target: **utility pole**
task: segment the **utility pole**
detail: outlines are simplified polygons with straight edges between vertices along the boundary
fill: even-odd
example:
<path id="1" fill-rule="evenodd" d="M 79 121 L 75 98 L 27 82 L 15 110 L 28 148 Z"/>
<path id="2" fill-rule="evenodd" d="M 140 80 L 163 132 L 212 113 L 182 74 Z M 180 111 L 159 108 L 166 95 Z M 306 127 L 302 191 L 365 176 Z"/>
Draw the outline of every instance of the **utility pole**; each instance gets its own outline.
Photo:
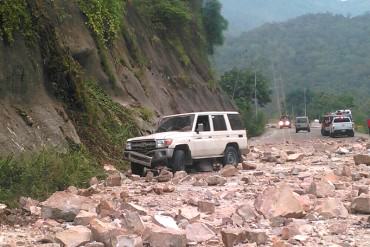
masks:
<path id="1" fill-rule="evenodd" d="M 255 71 L 255 79 L 254 77 L 255 81 L 255 93 L 254 97 L 255 95 L 255 101 L 254 99 L 255 103 L 255 109 L 256 119 L 257 121 L 258 113 L 258 106 L 257 91 L 257 78 L 256 69 Z"/>
<path id="2" fill-rule="evenodd" d="M 306 96 L 306 88 L 304 88 L 304 100 L 305 112 L 305 116 L 307 116 L 307 109 Z"/>
<path id="3" fill-rule="evenodd" d="M 240 70 L 236 69 L 237 71 L 237 79 L 234 84 L 233 92 L 232 96 L 232 100 L 234 100 L 235 93 L 238 82 L 239 84 Z"/>
<path id="4" fill-rule="evenodd" d="M 272 67 L 273 79 L 275 92 L 276 96 L 278 111 L 280 115 L 279 116 L 283 115 L 282 114 L 280 99 L 280 91 L 277 84 L 275 70 L 274 64 L 272 61 Z"/>

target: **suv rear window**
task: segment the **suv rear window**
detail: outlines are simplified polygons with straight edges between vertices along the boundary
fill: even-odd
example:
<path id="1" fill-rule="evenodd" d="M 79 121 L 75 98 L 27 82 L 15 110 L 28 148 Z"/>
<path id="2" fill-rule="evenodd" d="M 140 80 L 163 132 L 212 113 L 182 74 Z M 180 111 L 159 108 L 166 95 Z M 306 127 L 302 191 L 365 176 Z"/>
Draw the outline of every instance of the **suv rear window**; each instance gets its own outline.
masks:
<path id="1" fill-rule="evenodd" d="M 228 114 L 228 117 L 232 130 L 244 130 L 245 128 L 243 124 L 239 114 Z"/>
<path id="2" fill-rule="evenodd" d="M 297 118 L 296 121 L 298 123 L 307 123 L 308 122 L 306 118 Z"/>
<path id="3" fill-rule="evenodd" d="M 224 116 L 222 115 L 212 115 L 213 127 L 214 125 L 214 131 L 226 131 L 227 129 L 227 128 Z"/>
<path id="4" fill-rule="evenodd" d="M 348 118 L 336 118 L 335 120 L 334 118 L 334 123 L 341 123 L 350 122 L 352 121 Z"/>

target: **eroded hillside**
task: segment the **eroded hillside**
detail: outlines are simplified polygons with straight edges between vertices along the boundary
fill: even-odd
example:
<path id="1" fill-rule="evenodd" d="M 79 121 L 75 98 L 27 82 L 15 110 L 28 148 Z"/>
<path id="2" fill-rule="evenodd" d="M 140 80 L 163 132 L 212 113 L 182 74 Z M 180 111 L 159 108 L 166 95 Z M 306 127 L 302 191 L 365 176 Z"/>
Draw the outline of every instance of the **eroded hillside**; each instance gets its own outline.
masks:
<path id="1" fill-rule="evenodd" d="M 121 148 L 126 138 L 149 129 L 151 121 L 160 115 L 191 111 L 233 109 L 232 105 L 214 85 L 207 58 L 207 43 L 204 39 L 201 17 L 201 1 L 191 1 L 187 3 L 175 1 L 164 8 L 149 1 L 109 1 L 97 0 L 91 1 L 75 0 L 69 1 L 17 0 L 2 2 L 0 8 L 0 33 L 2 37 L 0 44 L 0 153 L 7 154 L 24 150 L 34 150 L 43 147 L 72 145 L 83 143 L 92 151 L 105 159 L 119 159 Z M 159 14 L 158 10 L 165 11 Z"/>

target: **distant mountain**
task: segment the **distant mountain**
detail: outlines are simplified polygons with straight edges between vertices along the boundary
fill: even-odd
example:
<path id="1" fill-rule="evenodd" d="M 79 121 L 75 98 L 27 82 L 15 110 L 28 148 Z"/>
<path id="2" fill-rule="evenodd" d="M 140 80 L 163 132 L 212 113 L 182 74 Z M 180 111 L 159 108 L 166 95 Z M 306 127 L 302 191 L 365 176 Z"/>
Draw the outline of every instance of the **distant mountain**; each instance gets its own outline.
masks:
<path id="1" fill-rule="evenodd" d="M 268 22 L 280 22 L 306 14 L 324 13 L 329 12 L 335 14 L 354 16 L 360 15 L 370 11 L 370 0 L 349 0 L 345 1 L 341 0 L 219 0 L 223 5 L 223 14 L 229 22 L 229 28 L 228 35 L 234 36 L 257 27 Z"/>
<path id="2" fill-rule="evenodd" d="M 217 69 L 221 73 L 234 67 L 247 68 L 257 68 L 273 78 L 283 82 L 286 94 L 293 90 L 305 88 L 318 92 L 322 91 L 336 93 L 348 93 L 356 97 L 357 104 L 369 100 L 370 90 L 370 14 L 350 18 L 339 15 L 325 14 L 310 14 L 283 23 L 267 24 L 243 34 L 239 37 L 228 40 L 222 48 L 218 49 L 215 55 L 215 61 Z"/>

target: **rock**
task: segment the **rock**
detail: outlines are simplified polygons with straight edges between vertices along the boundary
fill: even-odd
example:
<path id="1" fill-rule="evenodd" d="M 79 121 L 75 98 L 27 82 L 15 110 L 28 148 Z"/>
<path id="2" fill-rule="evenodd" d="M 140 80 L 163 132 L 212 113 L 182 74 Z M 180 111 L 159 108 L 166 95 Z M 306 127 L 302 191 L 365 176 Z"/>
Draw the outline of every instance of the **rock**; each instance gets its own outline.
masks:
<path id="1" fill-rule="evenodd" d="M 145 177 L 145 181 L 148 182 L 152 182 L 153 178 L 154 180 L 154 176 L 153 172 L 149 171 L 148 171 Z"/>
<path id="2" fill-rule="evenodd" d="M 138 234 L 142 234 L 144 232 L 145 228 L 144 224 L 140 216 L 137 212 L 130 211 L 126 211 L 123 215 L 122 223 L 123 223 L 126 228 Z"/>
<path id="3" fill-rule="evenodd" d="M 264 244 L 268 241 L 268 237 L 265 231 L 259 230 L 247 230 L 246 232 L 246 236 L 249 242 L 256 243 L 258 244 L 256 245 Z"/>
<path id="4" fill-rule="evenodd" d="M 66 189 L 66 193 L 67 192 L 77 195 L 78 193 L 78 189 L 74 186 L 70 186 Z"/>
<path id="5" fill-rule="evenodd" d="M 124 229 L 120 229 L 111 223 L 106 223 L 101 221 L 97 219 L 93 219 L 90 223 L 90 227 L 92 234 L 92 236 L 93 240 L 104 243 L 107 247 L 112 247 L 111 242 L 111 240 L 114 236 L 123 235 L 126 233 Z"/>
<path id="6" fill-rule="evenodd" d="M 153 188 L 154 193 L 157 193 L 155 194 L 160 195 L 164 193 L 164 186 L 161 184 L 156 184 Z"/>
<path id="7" fill-rule="evenodd" d="M 97 214 L 93 212 L 88 212 L 83 210 L 82 209 L 76 217 L 75 216 L 74 222 L 76 225 L 80 225 L 85 226 L 89 225 L 91 220 L 95 218 L 97 218 Z"/>
<path id="8" fill-rule="evenodd" d="M 179 228 L 175 221 L 172 217 L 158 214 L 157 214 L 153 216 L 154 222 L 160 226 L 165 228 L 179 230 Z"/>
<path id="9" fill-rule="evenodd" d="M 152 247 L 186 247 L 187 243 L 186 233 L 184 230 L 180 230 L 168 229 L 157 227 L 153 227 L 148 230 L 148 232 L 144 234 L 145 236 L 144 241 L 148 243 Z"/>
<path id="10" fill-rule="evenodd" d="M 104 243 L 93 241 L 95 242 L 92 242 L 85 244 L 85 247 L 104 247 L 105 246 Z"/>
<path id="11" fill-rule="evenodd" d="M 66 192 L 56 192 L 44 202 L 42 204 L 41 214 L 43 218 L 60 219 L 68 221 L 73 221 L 76 216 L 81 210 L 90 211 L 94 212 L 97 205 L 92 199 L 85 197 Z"/>
<path id="12" fill-rule="evenodd" d="M 117 214 L 117 212 L 115 210 L 112 202 L 105 200 L 101 200 L 101 201 L 97 207 L 97 213 L 103 218 L 107 216 L 109 216 Z"/>
<path id="13" fill-rule="evenodd" d="M 175 186 L 174 186 L 170 184 L 165 184 L 163 187 L 163 192 L 166 193 L 171 193 L 175 191 Z"/>
<path id="14" fill-rule="evenodd" d="M 340 147 L 336 152 L 337 154 L 344 155 L 349 153 L 351 152 L 347 149 L 343 147 Z"/>
<path id="15" fill-rule="evenodd" d="M 208 184 L 205 179 L 201 178 L 200 179 L 196 179 L 192 185 L 195 186 L 204 187 L 208 185 Z"/>
<path id="16" fill-rule="evenodd" d="M 125 202 L 124 204 L 123 202 L 122 208 L 127 210 L 130 211 L 138 212 L 140 216 L 141 215 L 147 215 L 147 211 L 142 207 L 133 203 L 129 203 Z"/>
<path id="17" fill-rule="evenodd" d="M 20 197 L 19 202 L 19 203 L 22 208 L 23 209 L 29 212 L 34 215 L 38 215 L 42 212 L 39 210 L 41 210 L 39 206 L 40 202 L 29 197 Z M 1 205 L 0 207 L 0 212 L 1 210 Z"/>
<path id="18" fill-rule="evenodd" d="M 227 181 L 226 179 L 220 176 L 216 175 L 211 175 L 206 178 L 206 181 L 208 185 L 209 186 L 224 185 Z"/>
<path id="19" fill-rule="evenodd" d="M 173 179 L 172 180 L 173 183 L 175 184 L 179 184 L 184 178 L 188 176 L 186 172 L 184 171 L 177 171 L 175 174 Z"/>
<path id="20" fill-rule="evenodd" d="M 246 235 L 244 231 L 240 229 L 224 229 L 221 231 L 221 235 L 223 243 L 225 247 L 233 247 L 238 244 L 241 243 L 246 240 Z"/>
<path id="21" fill-rule="evenodd" d="M 331 224 L 328 228 L 331 234 L 340 235 L 345 234 L 347 233 L 348 225 L 346 223 L 340 222 L 342 223 L 335 223 Z"/>
<path id="22" fill-rule="evenodd" d="M 254 170 L 258 167 L 256 166 L 258 165 L 254 164 L 244 161 L 242 164 L 242 169 L 245 170 Z"/>
<path id="23" fill-rule="evenodd" d="M 364 164 L 369 165 L 370 165 L 370 155 L 366 155 L 358 154 L 354 156 L 354 160 L 356 165 Z"/>
<path id="24" fill-rule="evenodd" d="M 160 174 L 156 178 L 158 182 L 169 182 L 173 177 L 173 176 L 172 172 L 171 172 L 167 170 L 163 169 L 164 170 L 161 170 Z"/>
<path id="25" fill-rule="evenodd" d="M 98 185 L 99 184 L 99 180 L 95 177 L 92 177 L 89 182 L 90 187 L 91 186 Z"/>
<path id="26" fill-rule="evenodd" d="M 274 188 L 269 188 L 265 189 L 263 193 L 258 195 L 257 199 L 255 201 L 254 205 L 258 212 L 264 215 L 267 219 L 280 216 L 292 218 L 302 218 L 305 214 L 304 205 L 303 207 L 302 203 L 299 198 L 300 196 L 294 193 L 290 187 L 285 184 L 283 184 L 278 187 Z"/>
<path id="27" fill-rule="evenodd" d="M 316 205 L 315 211 L 321 216 L 326 219 L 335 218 L 347 218 L 348 216 L 348 212 L 347 210 L 341 201 L 337 198 L 326 198 L 319 201 L 317 207 Z"/>
<path id="28" fill-rule="evenodd" d="M 82 245 L 91 241 L 92 235 L 91 230 L 84 226 L 75 226 L 61 232 L 56 233 L 56 237 L 55 235 L 56 240 L 62 244 L 66 247 L 77 247 Z"/>
<path id="29" fill-rule="evenodd" d="M 120 235 L 118 236 L 114 236 L 111 241 L 113 247 L 143 247 L 143 242 L 141 238 L 141 237 L 134 235 Z"/>
<path id="30" fill-rule="evenodd" d="M 236 212 L 239 216 L 243 218 L 244 221 L 253 221 L 257 219 L 258 215 L 256 211 L 252 206 L 248 204 L 245 204 L 237 208 Z"/>
<path id="31" fill-rule="evenodd" d="M 359 213 L 370 214 L 370 196 L 368 195 L 364 195 L 363 193 L 363 195 L 354 199 L 351 205 L 351 210 L 354 212 Z"/>
<path id="32" fill-rule="evenodd" d="M 114 166 L 109 164 L 105 164 L 103 168 L 104 168 L 105 172 L 109 175 L 114 174 L 120 173 L 119 172 Z"/>
<path id="33" fill-rule="evenodd" d="M 215 204 L 213 202 L 207 201 L 198 201 L 198 211 L 201 212 L 209 214 L 211 214 L 215 212 Z"/>
<path id="34" fill-rule="evenodd" d="M 105 183 L 105 185 L 109 187 L 121 186 L 121 177 L 119 173 L 115 173 L 110 175 L 106 178 Z"/>
<path id="35" fill-rule="evenodd" d="M 192 207 L 185 207 L 180 209 L 179 208 L 178 216 L 178 220 L 183 219 L 185 219 L 189 221 L 190 223 L 194 223 L 196 221 L 200 219 L 200 214 L 198 213 L 196 208 Z"/>
<path id="36" fill-rule="evenodd" d="M 233 165 L 227 165 L 220 170 L 220 175 L 224 177 L 228 177 L 237 176 L 235 175 L 239 174 L 239 170 Z"/>
<path id="37" fill-rule="evenodd" d="M 287 160 L 288 162 L 292 162 L 301 161 L 305 156 L 304 154 L 300 153 L 294 153 L 296 154 L 292 154 L 288 155 Z"/>
<path id="38" fill-rule="evenodd" d="M 187 225 L 186 230 L 186 236 L 189 242 L 190 241 L 199 243 L 204 242 L 214 237 L 215 235 L 215 233 L 211 230 L 204 224 L 200 223 L 195 223 Z"/>
<path id="39" fill-rule="evenodd" d="M 315 181 L 311 183 L 308 193 L 316 195 L 318 198 L 322 198 L 334 196 L 335 194 L 335 187 L 331 182 L 322 180 L 321 181 L 315 182 Z"/>

